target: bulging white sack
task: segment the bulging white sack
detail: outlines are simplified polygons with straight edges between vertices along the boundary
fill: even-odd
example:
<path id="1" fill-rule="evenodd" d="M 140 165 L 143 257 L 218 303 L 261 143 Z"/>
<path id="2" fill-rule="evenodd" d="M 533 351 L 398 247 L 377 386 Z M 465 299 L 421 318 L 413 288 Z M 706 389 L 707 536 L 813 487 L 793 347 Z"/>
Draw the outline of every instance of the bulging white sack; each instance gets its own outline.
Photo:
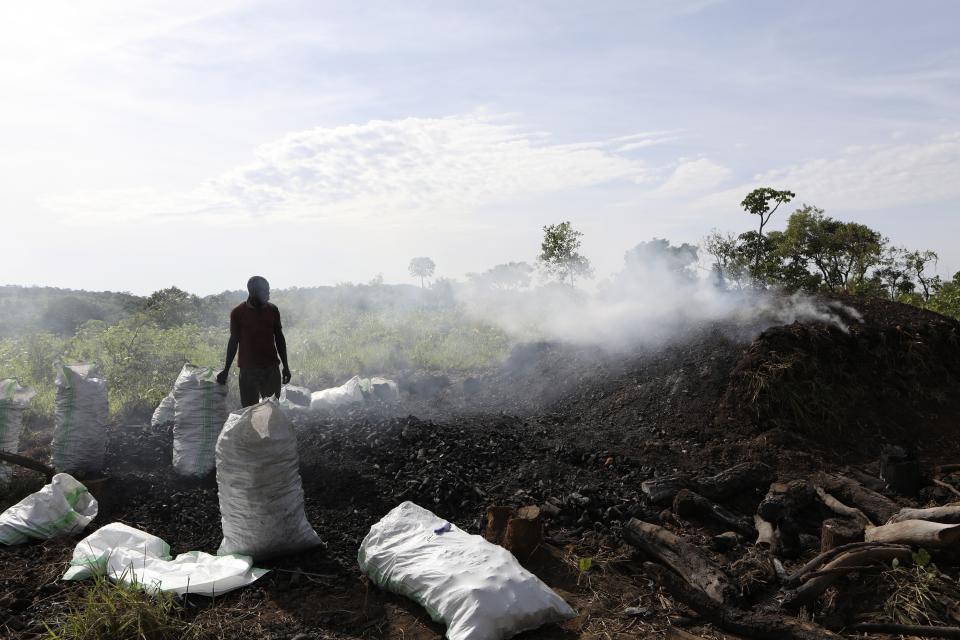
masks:
<path id="1" fill-rule="evenodd" d="M 216 444 L 216 472 L 223 534 L 223 540 L 218 551 L 219 555 L 239 553 L 259 559 L 303 550 L 319 544 L 320 539 L 307 520 L 304 511 L 304 501 L 295 433 L 289 420 L 274 398 L 269 398 L 236 414 L 230 414 Z"/>
<path id="2" fill-rule="evenodd" d="M 111 580 L 136 585 L 149 592 L 161 591 L 182 594 L 190 593 L 211 596 L 220 595 L 251 583 L 266 573 L 265 569 L 254 568 L 249 557 L 236 555 L 216 556 L 199 551 L 188 552 L 171 559 L 169 545 L 160 538 L 116 521 L 102 527 L 88 536 L 76 546 L 69 568 L 63 577 L 64 580 L 78 580 L 104 574 Z"/>
<path id="3" fill-rule="evenodd" d="M 314 411 L 334 408 L 355 403 L 363 403 L 364 397 L 361 385 L 361 377 L 355 376 L 341 386 L 318 391 L 311 394 L 310 410 Z"/>
<path id="4" fill-rule="evenodd" d="M 202 477 L 215 468 L 215 449 L 218 436 L 227 416 L 226 402 L 227 387 L 216 382 L 217 371 L 207 367 L 201 367 L 186 363 L 180 373 L 174 385 L 175 412 L 173 432 L 173 467 L 180 475 Z"/>
<path id="5" fill-rule="evenodd" d="M 151 420 L 151 427 L 156 428 L 162 427 L 174 423 L 175 417 L 175 398 L 172 391 L 159 403 L 152 415 Z"/>
<path id="6" fill-rule="evenodd" d="M 33 390 L 20 385 L 16 379 L 0 380 L 0 450 L 16 453 L 19 449 L 19 442 L 22 429 L 22 412 L 35 394 Z M 9 481 L 13 474 L 13 467 L 6 463 L 0 462 L 0 485 L 4 484 Z"/>
<path id="7" fill-rule="evenodd" d="M 12 545 L 24 543 L 31 538 L 46 539 L 80 532 L 94 519 L 98 511 L 97 501 L 89 493 L 84 485 L 66 473 L 55 474 L 50 483 L 9 508 L 0 515 L 0 544 Z"/>
<path id="8" fill-rule="evenodd" d="M 397 506 L 370 529 L 359 548 L 358 561 L 361 569 L 381 587 L 410 598 L 422 605 L 434 620 L 446 625 L 448 640 L 501 640 L 548 623 L 561 622 L 572 618 L 577 614 L 568 604 L 534 575 L 522 567 L 510 552 L 475 535 L 470 535 L 409 500 Z"/>
<path id="9" fill-rule="evenodd" d="M 76 365 L 64 365 L 59 368 L 56 379 L 55 427 L 51 446 L 53 465 L 57 470 L 75 474 L 80 473 L 96 474 L 102 472 L 106 445 L 106 429 L 109 419 L 109 412 L 106 381 L 102 377 L 97 364 L 80 364 Z"/>

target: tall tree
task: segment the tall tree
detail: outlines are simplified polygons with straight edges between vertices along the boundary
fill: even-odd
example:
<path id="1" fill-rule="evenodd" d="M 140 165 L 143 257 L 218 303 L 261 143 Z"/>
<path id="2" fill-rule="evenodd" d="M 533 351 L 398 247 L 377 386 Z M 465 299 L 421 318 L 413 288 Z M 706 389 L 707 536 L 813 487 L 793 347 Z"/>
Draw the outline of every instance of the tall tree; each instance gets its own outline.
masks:
<path id="1" fill-rule="evenodd" d="M 664 269 L 672 273 L 691 278 L 695 277 L 694 269 L 698 260 L 698 247 L 685 243 L 675 247 L 666 239 L 655 238 L 649 241 L 641 242 L 625 253 L 624 260 L 628 271 L 653 267 Z"/>
<path id="2" fill-rule="evenodd" d="M 538 261 L 547 272 L 562 281 L 569 279 L 572 286 L 576 277 L 589 277 L 593 272 L 589 259 L 579 253 L 581 242 L 582 233 L 573 229 L 569 220 L 555 225 L 543 226 L 544 238 L 541 245 L 541 252 L 538 257 Z"/>
<path id="3" fill-rule="evenodd" d="M 472 274 L 468 276 L 472 282 L 485 286 L 500 289 L 520 289 L 529 287 L 534 270 L 532 266 L 525 262 L 510 262 L 503 264 L 497 265 L 480 274 Z"/>
<path id="4" fill-rule="evenodd" d="M 915 287 L 906 262 L 907 250 L 902 247 L 890 246 L 885 250 L 879 266 L 874 272 L 874 276 L 886 292 L 890 299 L 895 300 L 912 292 Z"/>
<path id="5" fill-rule="evenodd" d="M 931 264 L 935 266 L 938 260 L 938 255 L 935 251 L 927 250 L 923 251 L 917 250 L 906 253 L 905 260 L 908 270 L 920 285 L 923 292 L 923 298 L 925 302 L 929 301 L 931 295 L 931 291 L 937 289 L 940 284 L 940 276 L 927 273 L 927 269 Z"/>
<path id="6" fill-rule="evenodd" d="M 420 278 L 421 288 L 424 288 L 424 280 L 433 276 L 436 266 L 433 260 L 428 257 L 416 257 L 411 259 L 408 269 L 411 276 Z"/>
<path id="7" fill-rule="evenodd" d="M 712 269 L 717 286 L 725 287 L 728 280 L 736 284 L 738 288 L 741 288 L 747 272 L 739 258 L 741 254 L 739 250 L 740 241 L 738 237 L 731 232 L 724 233 L 715 229 L 702 240 L 701 247 L 714 258 Z"/>
<path id="8" fill-rule="evenodd" d="M 753 275 L 758 283 L 764 282 L 761 272 L 761 264 L 767 256 L 766 252 L 770 243 L 764 242 L 763 229 L 779 206 L 789 202 L 795 197 L 795 193 L 787 190 L 777 190 L 767 187 L 761 187 L 749 192 L 741 203 L 741 207 L 749 214 L 759 216 L 759 226 L 756 236 L 746 237 L 742 247 L 753 252 Z"/>

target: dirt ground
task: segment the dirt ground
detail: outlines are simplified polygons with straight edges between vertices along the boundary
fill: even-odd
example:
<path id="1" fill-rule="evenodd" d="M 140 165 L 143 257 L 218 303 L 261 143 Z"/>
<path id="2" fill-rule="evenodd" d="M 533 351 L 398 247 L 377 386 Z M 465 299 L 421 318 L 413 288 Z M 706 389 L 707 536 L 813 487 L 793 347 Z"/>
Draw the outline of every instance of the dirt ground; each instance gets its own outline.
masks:
<path id="1" fill-rule="evenodd" d="M 523 638 L 661 638 L 672 624 L 704 638 L 729 638 L 677 603 L 642 572 L 642 559 L 622 538 L 623 525 L 631 518 L 661 523 L 702 547 L 724 529 L 664 514 L 641 493 L 642 481 L 679 472 L 705 476 L 746 460 L 768 463 L 780 479 L 791 480 L 825 469 L 874 475 L 881 446 L 895 442 L 915 450 L 925 470 L 939 463 L 960 462 L 960 324 L 901 304 L 853 303 L 864 317 L 844 330 L 825 324 L 796 324 L 771 328 L 757 335 L 725 326 L 700 327 L 682 342 L 622 354 L 545 343 L 518 346 L 503 367 L 463 379 L 432 372 L 396 372 L 404 396 L 400 406 L 381 406 L 321 417 L 296 417 L 307 517 L 325 543 L 313 551 L 257 564 L 273 570 L 254 585 L 212 600 L 188 595 L 185 614 L 210 638 L 441 638 L 444 630 L 413 602 L 378 590 L 358 570 L 355 553 L 368 528 L 402 500 L 411 500 L 469 531 L 479 533 L 489 505 L 549 505 L 545 543 L 527 565 L 579 611 L 576 620 L 523 634 Z M 100 515 L 84 534 L 115 520 L 167 539 L 174 552 L 217 549 L 221 536 L 216 480 L 189 481 L 176 477 L 170 466 L 172 434 L 132 422 L 108 430 L 108 484 L 101 493 Z M 62 612 L 66 598 L 85 584 L 59 582 L 78 537 L 0 549 L 0 628 L 7 637 L 41 637 L 42 623 Z M 750 539 L 717 556 L 756 601 L 770 596 L 773 577 L 765 575 Z M 0 503 L 3 509 L 42 484 L 40 477 L 23 470 Z M 943 486 L 927 486 L 913 499 L 896 498 L 904 505 L 943 504 L 953 498 Z M 42 459 L 49 443 L 49 429 L 34 428 L 21 446 L 23 453 Z M 817 529 L 808 530 L 801 556 L 786 562 L 788 570 L 815 554 Z M 766 490 L 739 497 L 734 508 L 749 516 Z M 852 611 L 831 626 L 840 627 L 863 611 Z M 592 569 L 581 573 L 577 560 L 591 557 Z"/>

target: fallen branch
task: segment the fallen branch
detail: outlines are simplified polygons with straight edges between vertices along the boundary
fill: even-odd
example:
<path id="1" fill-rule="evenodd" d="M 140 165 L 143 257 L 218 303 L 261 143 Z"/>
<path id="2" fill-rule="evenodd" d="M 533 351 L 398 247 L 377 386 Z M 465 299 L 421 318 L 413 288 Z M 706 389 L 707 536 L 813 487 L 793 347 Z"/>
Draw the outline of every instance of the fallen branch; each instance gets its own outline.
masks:
<path id="1" fill-rule="evenodd" d="M 775 475 L 773 469 L 767 464 L 760 462 L 743 462 L 712 476 L 697 479 L 693 485 L 700 494 L 713 500 L 717 500 L 753 491 L 757 488 L 770 484 Z"/>
<path id="2" fill-rule="evenodd" d="M 718 565 L 701 548 L 686 542 L 663 527 L 636 519 L 630 519 L 623 530 L 623 535 L 627 542 L 641 551 L 649 557 L 668 567 L 686 582 L 704 593 L 716 603 L 721 604 L 736 593 L 728 577 Z"/>
<path id="3" fill-rule="evenodd" d="M 935 478 L 931 480 L 934 484 L 947 490 L 956 496 L 960 497 L 960 491 L 950 484 L 941 480 Z"/>
<path id="4" fill-rule="evenodd" d="M 643 565 L 644 571 L 668 591 L 671 596 L 719 627 L 732 633 L 762 640 L 834 640 L 840 637 L 814 624 L 775 614 L 748 612 L 716 602 L 704 592 L 692 586 L 679 576 L 662 566 L 648 562 Z"/>
<path id="5" fill-rule="evenodd" d="M 823 552 L 816 556 L 795 572 L 785 581 L 784 586 L 789 587 L 794 587 L 798 585 L 802 582 L 803 576 L 815 570 L 839 556 L 847 552 L 860 549 L 876 548 L 883 546 L 890 546 L 876 543 L 860 542 L 857 542 L 837 547 Z"/>
<path id="6" fill-rule="evenodd" d="M 879 633 L 895 635 L 927 637 L 948 638 L 960 638 L 960 627 L 940 627 L 917 625 L 908 625 L 888 623 L 859 623 L 847 628 L 852 631 L 861 631 L 867 633 Z"/>
<path id="7" fill-rule="evenodd" d="M 817 473 L 812 478 L 813 483 L 833 495 L 845 505 L 851 505 L 861 511 L 874 523 L 886 521 L 900 509 L 897 504 L 883 495 L 865 487 L 853 479 L 831 474 Z"/>
<path id="8" fill-rule="evenodd" d="M 865 533 L 865 541 L 895 544 L 905 544 L 933 549 L 946 547 L 954 544 L 960 540 L 960 524 L 946 524 L 921 520 L 906 520 L 869 529 Z"/>
<path id="9" fill-rule="evenodd" d="M 820 486 L 815 486 L 814 488 L 817 495 L 823 504 L 833 512 L 843 517 L 857 521 L 865 528 L 873 526 L 871 521 L 861 510 L 847 506 L 828 493 Z"/>
<path id="10" fill-rule="evenodd" d="M 782 605 L 785 609 L 797 609 L 812 602 L 840 577 L 840 573 L 831 571 L 836 568 L 855 566 L 861 567 L 876 563 L 887 565 L 895 559 L 905 561 L 911 557 L 911 547 L 903 546 L 884 545 L 870 548 L 855 549 L 841 554 L 825 565 L 819 576 L 808 580 L 794 590 L 786 593 Z"/>
<path id="11" fill-rule="evenodd" d="M 719 505 L 688 489 L 681 489 L 676 495 L 673 502 L 673 511 L 678 515 L 684 518 L 694 517 L 714 520 L 729 529 L 737 532 L 749 538 L 754 536 L 758 533 L 746 519 L 731 512 Z"/>
<path id="12" fill-rule="evenodd" d="M 854 573 L 872 572 L 885 569 L 880 565 L 873 565 L 838 567 L 816 571 L 807 574 L 802 577 L 800 581 L 804 582 L 817 577 L 828 575 L 844 575 Z"/>
<path id="13" fill-rule="evenodd" d="M 6 451 L 0 451 L 0 460 L 36 471 L 45 475 L 48 483 L 57 472 L 52 467 L 30 458 Z"/>
<path id="14" fill-rule="evenodd" d="M 902 509 L 888 520 L 886 524 L 891 524 L 908 520 L 923 520 L 951 524 L 960 524 L 960 505 L 956 504 L 927 508 L 906 508 Z"/>

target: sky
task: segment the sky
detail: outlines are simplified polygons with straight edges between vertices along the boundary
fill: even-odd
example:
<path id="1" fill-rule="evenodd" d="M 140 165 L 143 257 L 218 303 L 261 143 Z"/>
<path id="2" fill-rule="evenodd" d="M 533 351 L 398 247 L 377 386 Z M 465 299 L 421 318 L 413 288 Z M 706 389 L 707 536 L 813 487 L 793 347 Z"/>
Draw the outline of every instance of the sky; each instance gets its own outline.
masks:
<path id="1" fill-rule="evenodd" d="M 960 4 L 951 0 L 770 2 L 766 0 L 394 2 L 114 0 L 36 1 L 0 4 L 0 283 L 147 293 L 173 284 L 200 294 L 242 288 L 249 274 L 264 274 L 276 288 L 367 281 L 381 273 L 387 282 L 413 282 L 406 269 L 412 256 L 433 257 L 440 277 L 458 278 L 503 262 L 535 259 L 544 225 L 568 220 L 583 233 L 583 249 L 601 277 L 621 268 L 625 250 L 653 237 L 695 243 L 713 229 L 740 232 L 756 226 L 738 203 L 758 185 L 795 191 L 794 205 L 815 204 L 835 218 L 867 223 L 901 246 L 938 251 L 941 274 L 960 271 Z M 771 228 L 782 228 L 792 207 L 774 218 Z"/>

